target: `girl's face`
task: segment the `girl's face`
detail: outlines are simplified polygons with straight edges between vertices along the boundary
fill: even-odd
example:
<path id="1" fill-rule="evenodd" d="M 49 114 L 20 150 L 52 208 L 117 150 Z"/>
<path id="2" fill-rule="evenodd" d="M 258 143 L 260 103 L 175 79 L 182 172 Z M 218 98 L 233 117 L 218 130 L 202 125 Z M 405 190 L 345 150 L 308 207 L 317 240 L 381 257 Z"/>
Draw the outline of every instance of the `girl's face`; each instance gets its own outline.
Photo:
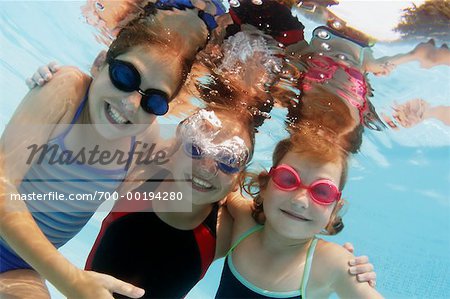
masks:
<path id="1" fill-rule="evenodd" d="M 209 135 L 205 127 L 193 133 L 199 138 L 184 138 L 180 132 L 179 135 L 181 146 L 171 158 L 173 167 L 172 171 L 176 177 L 182 177 L 187 179 L 187 182 L 181 182 L 179 187 L 187 192 L 192 192 L 192 202 L 196 205 L 201 205 L 213 203 L 222 199 L 237 186 L 237 179 L 244 167 L 248 159 L 249 153 L 252 149 L 252 143 L 246 129 L 241 126 L 234 120 L 221 116 L 222 127 L 219 129 L 210 128 Z M 202 136 L 215 136 L 207 142 L 203 142 Z M 243 162 L 238 165 L 225 161 L 235 161 L 241 159 Z"/>
<path id="2" fill-rule="evenodd" d="M 261 191 L 264 207 L 264 213 L 266 217 L 266 225 L 270 225 L 279 235 L 289 239 L 307 239 L 319 233 L 328 223 L 336 202 L 329 205 L 322 205 L 314 202 L 306 189 L 300 188 L 293 191 L 281 191 L 270 177 L 267 186 L 267 187 Z M 279 164 L 288 164 L 297 172 L 303 185 L 309 186 L 314 182 L 320 179 L 326 179 L 331 181 L 337 186 L 339 186 L 342 168 L 338 163 L 321 163 L 313 162 L 309 159 L 303 158 L 292 152 L 288 152 Z"/>
<path id="3" fill-rule="evenodd" d="M 151 123 L 155 120 L 156 116 L 143 110 L 141 106 L 142 95 L 137 91 L 126 92 L 119 89 L 113 85 L 109 73 L 110 64 L 106 62 L 94 78 L 89 91 L 89 111 L 92 124 L 97 124 L 96 129 L 101 135 L 107 139 L 117 139 L 123 137 L 136 135 L 146 130 Z M 167 54 L 161 54 L 162 49 L 158 46 L 153 45 L 152 47 L 144 47 L 140 46 L 132 48 L 130 51 L 115 58 L 117 60 L 131 63 L 138 72 L 141 80 L 140 89 L 145 91 L 149 89 L 153 89 L 165 93 L 169 100 L 174 94 L 181 81 L 182 66 L 178 59 L 168 59 Z"/>

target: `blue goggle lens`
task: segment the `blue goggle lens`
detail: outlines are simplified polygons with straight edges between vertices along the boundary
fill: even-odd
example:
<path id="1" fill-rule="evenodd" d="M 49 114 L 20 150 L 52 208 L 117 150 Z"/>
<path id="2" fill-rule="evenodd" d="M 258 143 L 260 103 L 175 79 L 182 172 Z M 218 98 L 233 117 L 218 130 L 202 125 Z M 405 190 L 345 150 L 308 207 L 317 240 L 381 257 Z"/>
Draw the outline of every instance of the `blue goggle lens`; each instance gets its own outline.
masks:
<path id="1" fill-rule="evenodd" d="M 140 89 L 141 77 L 139 73 L 131 63 L 124 61 L 113 59 L 109 59 L 109 73 L 112 84 L 118 89 L 125 92 L 132 92 L 137 91 L 142 95 L 141 104 L 142 109 L 148 113 L 160 116 L 166 114 L 169 109 L 168 101 L 169 102 L 168 96 L 162 91 L 154 89 L 150 89 L 143 91 Z"/>

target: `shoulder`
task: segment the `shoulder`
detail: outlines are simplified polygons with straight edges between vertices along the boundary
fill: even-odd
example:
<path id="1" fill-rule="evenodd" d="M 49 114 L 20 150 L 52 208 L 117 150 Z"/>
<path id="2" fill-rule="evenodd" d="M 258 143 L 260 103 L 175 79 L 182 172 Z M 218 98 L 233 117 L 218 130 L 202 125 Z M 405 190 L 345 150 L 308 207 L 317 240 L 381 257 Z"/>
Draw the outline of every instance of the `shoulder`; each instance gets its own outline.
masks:
<path id="1" fill-rule="evenodd" d="M 251 219 L 252 207 L 252 200 L 246 198 L 238 191 L 234 191 L 229 194 L 226 198 L 225 205 L 228 211 L 233 218 L 237 221 L 241 221 L 250 217 Z"/>
<path id="2" fill-rule="evenodd" d="M 26 95 L 18 109 L 18 113 L 27 114 L 32 113 L 34 121 L 42 123 L 60 123 L 67 113 L 70 118 L 84 97 L 91 80 L 91 78 L 76 67 L 62 67 L 59 71 L 54 74 L 52 79 L 42 87 L 38 87 L 33 89 Z M 39 119 L 40 111 L 44 118 Z"/>
<path id="3" fill-rule="evenodd" d="M 43 95 L 49 95 L 52 97 L 58 96 L 58 98 L 65 99 L 73 100 L 77 99 L 78 100 L 83 98 L 91 81 L 91 77 L 83 72 L 79 69 L 75 67 L 69 66 L 65 66 L 67 67 L 62 67 L 59 71 L 55 73 L 53 79 L 42 87 L 41 88 L 37 88 L 37 92 Z"/>
<path id="4" fill-rule="evenodd" d="M 320 273 L 320 277 L 324 277 L 328 282 L 333 281 L 340 275 L 343 273 L 347 273 L 349 268 L 348 263 L 354 256 L 340 245 L 320 239 L 318 239 L 316 248 L 314 254 L 314 264 L 319 267 L 315 267 L 316 271 L 320 272 L 325 269 L 324 273 Z"/>
<path id="5" fill-rule="evenodd" d="M 349 274 L 349 260 L 355 257 L 340 245 L 322 240 L 319 240 L 315 251 L 314 262 L 315 265 L 313 271 L 315 272 L 314 276 L 315 278 L 319 277 L 325 281 L 320 282 L 328 286 L 328 292 L 336 292 L 339 297 L 348 298 L 382 298 L 380 294 L 367 283 L 361 283 L 357 281 L 356 276 Z"/>

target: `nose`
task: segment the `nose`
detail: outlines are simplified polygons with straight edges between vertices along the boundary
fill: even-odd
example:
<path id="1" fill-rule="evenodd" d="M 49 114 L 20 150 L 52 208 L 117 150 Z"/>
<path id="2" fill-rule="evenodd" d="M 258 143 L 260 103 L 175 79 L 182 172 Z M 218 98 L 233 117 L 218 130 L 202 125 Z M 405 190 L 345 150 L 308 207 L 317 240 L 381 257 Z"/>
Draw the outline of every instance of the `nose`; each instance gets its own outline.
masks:
<path id="1" fill-rule="evenodd" d="M 127 97 L 122 98 L 121 102 L 123 109 L 128 115 L 132 115 L 136 112 L 140 105 L 141 98 L 142 96 L 137 92 L 130 92 Z"/>
<path id="2" fill-rule="evenodd" d="M 197 171 L 203 178 L 208 179 L 212 178 L 216 176 L 218 172 L 217 163 L 213 159 L 206 157 L 204 157 L 198 161 L 198 167 Z"/>
<path id="3" fill-rule="evenodd" d="M 293 196 L 291 200 L 292 205 L 296 208 L 301 209 L 305 209 L 309 207 L 309 197 L 306 190 L 302 188 L 300 188 Z"/>

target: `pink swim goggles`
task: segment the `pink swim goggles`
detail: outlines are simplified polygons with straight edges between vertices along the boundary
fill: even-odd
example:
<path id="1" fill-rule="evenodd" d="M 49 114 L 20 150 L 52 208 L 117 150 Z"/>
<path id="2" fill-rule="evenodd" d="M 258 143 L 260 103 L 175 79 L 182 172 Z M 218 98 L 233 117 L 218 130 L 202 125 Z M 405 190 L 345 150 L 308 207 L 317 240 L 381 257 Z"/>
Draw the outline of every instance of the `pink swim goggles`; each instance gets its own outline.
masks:
<path id="1" fill-rule="evenodd" d="M 269 174 L 278 189 L 285 191 L 293 191 L 299 188 L 306 189 L 309 195 L 317 204 L 324 205 L 329 205 L 340 200 L 341 196 L 341 193 L 336 185 L 331 180 L 325 179 L 318 179 L 308 186 L 303 184 L 299 175 L 290 165 L 282 164 L 278 166 L 270 168 Z"/>

